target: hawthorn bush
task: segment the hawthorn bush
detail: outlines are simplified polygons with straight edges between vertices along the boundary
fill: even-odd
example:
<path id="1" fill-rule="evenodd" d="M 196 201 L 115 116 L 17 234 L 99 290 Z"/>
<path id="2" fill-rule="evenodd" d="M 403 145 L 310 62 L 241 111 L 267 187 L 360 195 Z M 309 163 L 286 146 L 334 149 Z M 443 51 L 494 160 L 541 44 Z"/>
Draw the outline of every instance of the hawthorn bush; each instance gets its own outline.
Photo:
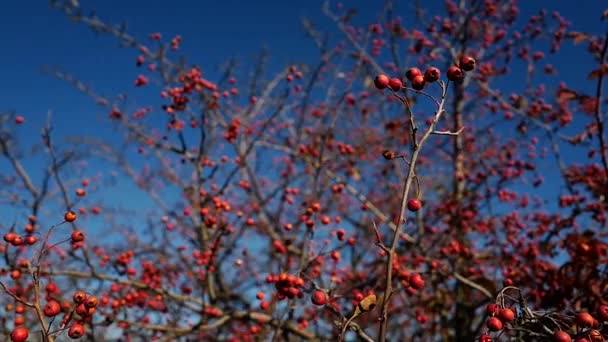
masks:
<path id="1" fill-rule="evenodd" d="M 608 35 L 581 31 L 557 12 L 545 11 L 522 19 L 515 0 L 445 1 L 444 9 L 416 9 L 417 21 L 404 22 L 391 1 L 384 3 L 382 21 L 358 23 L 356 11 L 329 1 L 321 9 L 341 34 L 339 41 L 325 39 L 325 31 L 306 19 L 303 28 L 321 53 L 318 63 L 289 65 L 272 74 L 263 56 L 251 65 L 252 72 L 243 77 L 229 65 L 218 79 L 208 79 L 204 67 L 178 62 L 181 38 L 154 33 L 141 39 L 95 16 L 85 16 L 77 1 L 52 1 L 52 6 L 70 18 L 133 49 L 133 94 L 144 87 L 160 93 L 160 99 L 101 96 L 68 72 L 52 68 L 49 72 L 90 96 L 105 115 L 114 135 L 56 137 L 51 116 L 45 121 L 19 111 L 0 115 L 0 148 L 3 158 L 1 203 L 19 218 L 14 223 L 2 219 L 2 333 L 4 340 L 241 341 L 273 340 L 456 341 L 602 341 L 608 337 L 607 217 L 608 165 L 604 118 L 607 114 L 604 82 L 608 72 Z M 40 126 L 41 142 L 19 142 L 22 125 Z M 27 169 L 28 150 L 46 162 L 42 170 Z M 586 63 L 570 63 L 562 52 L 583 54 Z M 596 16 L 598 31 L 607 29 L 608 11 Z M 558 71 L 566 69 L 578 82 L 565 84 Z"/>

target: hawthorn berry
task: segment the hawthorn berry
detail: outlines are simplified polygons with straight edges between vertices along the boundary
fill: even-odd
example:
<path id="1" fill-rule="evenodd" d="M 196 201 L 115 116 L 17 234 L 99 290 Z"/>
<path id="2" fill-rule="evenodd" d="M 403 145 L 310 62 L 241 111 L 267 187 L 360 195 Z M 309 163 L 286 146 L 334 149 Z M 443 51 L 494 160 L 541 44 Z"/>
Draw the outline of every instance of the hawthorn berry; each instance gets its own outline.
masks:
<path id="1" fill-rule="evenodd" d="M 585 312 L 580 312 L 582 313 L 578 313 L 575 317 L 575 323 L 580 326 L 583 327 L 592 327 L 594 324 L 594 319 L 589 313 Z"/>
<path id="2" fill-rule="evenodd" d="M 423 89 L 426 83 L 423 75 L 418 75 L 414 77 L 412 81 L 412 88 L 415 90 L 419 91 Z"/>
<path id="3" fill-rule="evenodd" d="M 487 305 L 485 311 L 487 315 L 493 316 L 497 314 L 498 314 L 499 310 L 498 305 L 495 304 L 495 303 L 491 303 Z"/>
<path id="4" fill-rule="evenodd" d="M 401 80 L 397 78 L 391 78 L 389 81 L 388 86 L 390 89 L 396 92 L 400 90 L 402 90 L 401 89 L 403 85 Z"/>
<path id="5" fill-rule="evenodd" d="M 74 230 L 71 235 L 71 242 L 74 243 L 81 242 L 85 240 L 85 235 L 83 231 L 79 230 Z"/>
<path id="6" fill-rule="evenodd" d="M 483 333 L 485 334 L 480 335 L 479 340 L 479 342 L 492 342 L 492 337 L 490 335 Z"/>
<path id="7" fill-rule="evenodd" d="M 53 317 L 60 313 L 61 309 L 61 306 L 57 301 L 53 300 L 49 300 L 43 309 L 43 313 L 48 317 Z"/>
<path id="8" fill-rule="evenodd" d="M 461 82 L 464 78 L 464 73 L 462 69 L 460 67 L 456 66 L 452 66 L 448 69 L 447 73 L 447 77 L 450 81 L 455 82 Z"/>
<path id="9" fill-rule="evenodd" d="M 506 323 L 513 321 L 515 318 L 515 314 L 513 310 L 509 308 L 505 308 L 501 310 L 500 309 L 498 316 L 500 320 Z"/>
<path id="10" fill-rule="evenodd" d="M 420 210 L 422 205 L 420 200 L 418 199 L 411 199 L 407 202 L 407 206 L 408 210 L 415 212 L 419 210 Z"/>
<path id="11" fill-rule="evenodd" d="M 315 290 L 312 295 L 311 298 L 312 303 L 316 305 L 321 306 L 325 305 L 327 302 L 327 296 L 325 292 L 321 290 Z"/>
<path id="12" fill-rule="evenodd" d="M 498 318 L 494 317 L 490 317 L 486 322 L 486 325 L 490 331 L 499 331 L 503 329 L 503 324 Z"/>
<path id="13" fill-rule="evenodd" d="M 472 57 L 468 56 L 464 56 L 460 59 L 459 63 L 459 67 L 465 71 L 470 71 L 474 69 L 476 64 L 475 60 Z"/>
<path id="14" fill-rule="evenodd" d="M 572 340 L 571 336 L 567 333 L 568 332 L 557 330 L 559 331 L 555 331 L 553 335 L 554 339 L 555 342 L 571 342 Z"/>
<path id="15" fill-rule="evenodd" d="M 17 236 L 16 234 L 12 232 L 9 232 L 5 234 L 3 238 L 5 242 L 12 243 Z"/>
<path id="16" fill-rule="evenodd" d="M 82 337 L 83 335 L 84 337 L 84 327 L 83 325 L 78 323 L 74 323 L 70 328 L 68 332 L 68 336 L 73 339 L 77 339 Z"/>
<path id="17" fill-rule="evenodd" d="M 64 220 L 67 222 L 74 222 L 76 220 L 77 216 L 73 211 L 69 211 L 64 214 Z"/>
<path id="18" fill-rule="evenodd" d="M 387 88 L 389 85 L 389 79 L 386 75 L 380 74 L 375 77 L 374 82 L 376 88 L 381 90 Z"/>
<path id="19" fill-rule="evenodd" d="M 83 303 L 86 299 L 87 297 L 85 292 L 81 291 L 76 291 L 78 292 L 74 293 L 73 298 L 74 303 L 79 304 Z"/>
<path id="20" fill-rule="evenodd" d="M 24 123 L 25 120 L 23 116 L 16 116 L 15 118 L 15 122 L 16 124 L 20 124 Z"/>
<path id="21" fill-rule="evenodd" d="M 29 331 L 27 328 L 23 327 L 17 327 L 12 331 L 11 336 L 11 338 L 12 342 L 22 342 L 26 341 L 29 335 Z"/>
<path id="22" fill-rule="evenodd" d="M 601 305 L 598 309 L 598 313 L 597 313 L 599 320 L 604 321 L 608 321 L 608 305 Z"/>
<path id="23" fill-rule="evenodd" d="M 439 69 L 435 67 L 431 67 L 426 70 L 424 74 L 424 80 L 427 82 L 431 83 L 437 81 L 440 77 L 441 73 Z"/>
<path id="24" fill-rule="evenodd" d="M 422 74 L 421 70 L 415 67 L 411 67 L 413 68 L 409 68 L 406 72 L 406 78 L 411 81 L 413 82 L 414 78 L 418 76 L 422 76 Z"/>
<path id="25" fill-rule="evenodd" d="M 409 281 L 410 286 L 414 288 L 415 289 L 420 289 L 424 287 L 424 281 L 421 275 L 419 274 L 414 274 L 410 276 Z"/>

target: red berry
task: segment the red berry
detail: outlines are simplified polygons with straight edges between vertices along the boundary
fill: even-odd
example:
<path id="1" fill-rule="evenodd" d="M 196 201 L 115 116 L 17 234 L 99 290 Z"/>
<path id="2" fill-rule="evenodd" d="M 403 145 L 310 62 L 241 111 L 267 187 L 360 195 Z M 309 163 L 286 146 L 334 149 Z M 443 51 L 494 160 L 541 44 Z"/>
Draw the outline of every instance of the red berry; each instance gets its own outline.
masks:
<path id="1" fill-rule="evenodd" d="M 377 75 L 374 81 L 375 87 L 381 90 L 387 88 L 389 84 L 389 79 L 386 75 L 380 74 L 382 75 Z"/>
<path id="2" fill-rule="evenodd" d="M 499 310 L 498 305 L 494 304 L 495 303 L 491 303 L 487 305 L 485 311 L 487 315 L 493 316 L 497 314 L 498 314 Z"/>
<path id="3" fill-rule="evenodd" d="M 554 339 L 555 342 L 570 342 L 572 341 L 571 336 L 567 333 L 563 331 L 555 331 L 553 335 Z"/>
<path id="4" fill-rule="evenodd" d="M 82 291 L 78 291 L 73 295 L 73 299 L 74 303 L 79 304 L 83 303 L 86 299 L 86 293 Z"/>
<path id="5" fill-rule="evenodd" d="M 608 305 L 601 305 L 598 309 L 598 313 L 597 313 L 599 320 L 604 321 L 608 321 Z"/>
<path id="6" fill-rule="evenodd" d="M 37 241 L 37 240 L 36 236 L 30 235 L 25 238 L 25 243 L 29 245 L 32 245 L 36 243 Z"/>
<path id="7" fill-rule="evenodd" d="M 17 236 L 16 234 L 12 232 L 9 232 L 5 234 L 3 238 L 4 238 L 4 241 L 11 243 L 12 243 Z"/>
<path id="8" fill-rule="evenodd" d="M 69 211 L 65 213 L 64 216 L 65 221 L 70 222 L 72 222 L 76 220 L 77 216 L 73 211 Z"/>
<path id="9" fill-rule="evenodd" d="M 74 230 L 71 235 L 71 242 L 74 243 L 80 242 L 85 240 L 85 234 L 80 230 Z"/>
<path id="10" fill-rule="evenodd" d="M 503 324 L 498 318 L 494 317 L 490 317 L 487 321 L 486 324 L 490 331 L 499 331 L 503 329 Z"/>
<path id="11" fill-rule="evenodd" d="M 465 56 L 460 59 L 459 66 L 465 71 L 470 71 L 474 69 L 476 64 L 475 60 L 471 57 L 467 56 Z"/>
<path id="12" fill-rule="evenodd" d="M 486 334 L 481 334 L 479 338 L 479 342 L 492 342 L 492 337 L 490 335 Z"/>
<path id="13" fill-rule="evenodd" d="M 441 74 L 438 68 L 434 67 L 431 67 L 425 71 L 424 77 L 425 81 L 431 83 L 437 81 L 440 77 Z"/>
<path id="14" fill-rule="evenodd" d="M 418 75 L 414 77 L 412 81 L 412 88 L 415 90 L 419 91 L 423 89 L 426 83 L 424 78 L 422 75 Z"/>
<path id="15" fill-rule="evenodd" d="M 413 68 L 409 68 L 406 72 L 406 78 L 411 81 L 413 81 L 416 76 L 421 76 L 422 74 L 421 70 L 415 67 L 411 67 Z"/>
<path id="16" fill-rule="evenodd" d="M 452 66 L 448 69 L 447 73 L 447 77 L 450 81 L 457 82 L 461 82 L 464 78 L 464 73 L 462 69 L 457 66 Z"/>
<path id="17" fill-rule="evenodd" d="M 49 317 L 53 317 L 60 313 L 61 309 L 60 305 L 57 301 L 53 300 L 49 300 L 51 301 L 48 301 L 43 310 L 45 316 Z"/>
<path id="18" fill-rule="evenodd" d="M 594 319 L 589 313 L 585 312 L 580 312 L 582 313 L 578 313 L 575 317 L 575 323 L 580 326 L 585 327 L 592 327 L 594 324 Z"/>
<path id="19" fill-rule="evenodd" d="M 424 287 L 424 281 L 421 275 L 419 274 L 413 274 L 409 279 L 410 286 L 416 289 L 420 289 Z"/>
<path id="20" fill-rule="evenodd" d="M 82 337 L 84 334 L 84 327 L 82 324 L 76 323 L 70 327 L 70 328 L 68 332 L 68 336 L 73 339 L 77 339 Z"/>
<path id="21" fill-rule="evenodd" d="M 407 202 L 407 206 L 408 210 L 415 212 L 419 210 L 420 209 L 422 205 L 420 200 L 418 199 L 411 199 Z"/>
<path id="22" fill-rule="evenodd" d="M 29 332 L 27 328 L 23 327 L 17 327 L 12 331 L 11 336 L 11 340 L 14 342 L 22 342 L 26 341 L 29 335 Z"/>
<path id="23" fill-rule="evenodd" d="M 500 320 L 506 323 L 509 322 L 513 321 L 515 318 L 515 314 L 513 310 L 509 308 L 505 308 L 501 310 L 500 309 L 499 316 L 498 314 Z"/>
<path id="24" fill-rule="evenodd" d="M 397 78 L 391 78 L 389 81 L 389 85 L 388 83 L 389 88 L 396 92 L 400 90 L 402 90 L 401 89 L 403 85 L 401 80 Z"/>
<path id="25" fill-rule="evenodd" d="M 311 300 L 313 304 L 321 306 L 326 304 L 327 302 L 327 296 L 324 291 L 320 290 L 315 290 L 317 291 L 314 291 L 311 297 Z"/>
<path id="26" fill-rule="evenodd" d="M 22 124 L 25 120 L 23 116 L 16 116 L 15 119 L 16 124 Z"/>

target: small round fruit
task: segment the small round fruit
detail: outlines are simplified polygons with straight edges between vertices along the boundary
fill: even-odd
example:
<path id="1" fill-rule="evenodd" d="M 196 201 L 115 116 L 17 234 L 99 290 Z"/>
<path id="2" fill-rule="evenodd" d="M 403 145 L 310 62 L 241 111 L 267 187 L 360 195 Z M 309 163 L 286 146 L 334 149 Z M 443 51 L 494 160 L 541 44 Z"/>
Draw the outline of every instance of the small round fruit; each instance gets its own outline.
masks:
<path id="1" fill-rule="evenodd" d="M 479 340 L 479 342 L 492 342 L 492 337 L 490 335 L 483 333 L 485 334 L 480 335 Z"/>
<path id="2" fill-rule="evenodd" d="M 401 89 L 403 85 L 401 80 L 397 78 L 391 78 L 388 85 L 390 89 L 396 92 L 401 90 Z"/>
<path id="3" fill-rule="evenodd" d="M 421 275 L 419 274 L 414 274 L 409 278 L 409 282 L 410 286 L 416 289 L 420 289 L 424 287 L 424 281 Z"/>
<path id="4" fill-rule="evenodd" d="M 575 323 L 580 326 L 585 327 L 592 327 L 594 323 L 594 319 L 589 313 L 585 312 L 580 312 L 582 313 L 578 313 L 575 317 Z"/>
<path id="5" fill-rule="evenodd" d="M 386 75 L 380 74 L 375 77 L 374 82 L 376 88 L 381 90 L 387 88 L 389 85 L 389 79 Z"/>
<path id="6" fill-rule="evenodd" d="M 315 290 L 312 295 L 311 298 L 312 303 L 316 305 L 321 306 L 325 305 L 327 302 L 327 296 L 325 292 L 321 290 Z"/>
<path id="7" fill-rule="evenodd" d="M 476 64 L 475 60 L 472 57 L 468 56 L 464 56 L 460 59 L 459 66 L 459 67 L 465 71 L 470 71 L 474 69 Z"/>
<path id="8" fill-rule="evenodd" d="M 487 305 L 485 311 L 487 315 L 493 316 L 499 313 L 499 307 L 495 303 L 491 303 Z"/>
<path id="9" fill-rule="evenodd" d="M 81 242 L 85 240 L 85 233 L 80 230 L 74 230 L 71 235 L 71 242 L 74 243 Z"/>
<path id="10" fill-rule="evenodd" d="M 24 123 L 25 120 L 23 116 L 16 116 L 15 118 L 15 122 L 16 124 L 20 124 Z"/>
<path id="11" fill-rule="evenodd" d="M 406 72 L 406 78 L 411 81 L 413 81 L 415 77 L 420 76 L 422 76 L 422 73 L 420 69 L 415 67 L 411 67 L 413 68 L 409 68 Z"/>
<path id="12" fill-rule="evenodd" d="M 461 82 L 464 78 L 464 73 L 462 69 L 457 66 L 452 66 L 448 69 L 447 73 L 447 77 L 450 81 L 455 82 Z"/>
<path id="13" fill-rule="evenodd" d="M 608 321 L 608 305 L 601 305 L 598 309 L 598 311 L 597 315 L 600 321 Z"/>
<path id="14" fill-rule="evenodd" d="M 27 328 L 23 327 L 17 327 L 12 331 L 11 336 L 11 341 L 14 342 L 22 342 L 26 341 L 29 335 L 29 332 Z"/>
<path id="15" fill-rule="evenodd" d="M 86 293 L 82 291 L 76 291 L 78 292 L 74 293 L 73 298 L 74 303 L 79 304 L 83 303 L 86 299 Z"/>
<path id="16" fill-rule="evenodd" d="M 500 311 L 498 316 L 500 320 L 506 323 L 513 321 L 515 318 L 515 314 L 513 310 L 509 308 L 505 308 L 501 310 Z"/>
<path id="17" fill-rule="evenodd" d="M 419 210 L 420 210 L 422 205 L 420 200 L 418 199 L 411 199 L 407 202 L 407 206 L 408 210 L 415 212 Z"/>
<path id="18" fill-rule="evenodd" d="M 431 67 L 426 70 L 424 76 L 425 81 L 431 83 L 437 81 L 440 77 L 441 73 L 439 69 L 435 67 Z"/>
<path id="19" fill-rule="evenodd" d="M 418 75 L 414 77 L 412 81 L 412 87 L 414 90 L 421 91 L 424 87 L 426 82 L 425 81 L 424 76 L 420 75 Z"/>
<path id="20" fill-rule="evenodd" d="M 498 318 L 494 317 L 491 317 L 487 320 L 486 325 L 490 331 L 495 331 L 493 332 L 499 331 L 503 329 L 503 324 Z"/>
<path id="21" fill-rule="evenodd" d="M 54 300 L 49 300 L 51 301 L 48 301 L 43 310 L 45 316 L 49 317 L 53 317 L 59 314 L 61 310 L 61 306 L 58 302 Z"/>
<path id="22" fill-rule="evenodd" d="M 73 211 L 69 211 L 65 213 L 64 217 L 65 221 L 70 222 L 74 222 L 76 220 L 77 216 Z"/>
<path id="23" fill-rule="evenodd" d="M 84 337 L 84 327 L 82 324 L 76 323 L 70 327 L 70 328 L 68 332 L 68 336 L 73 339 L 77 339 L 82 337 L 83 335 Z"/>
<path id="24" fill-rule="evenodd" d="M 555 342 L 571 342 L 572 340 L 571 336 L 567 333 L 568 332 L 558 330 L 554 332 L 553 337 Z"/>

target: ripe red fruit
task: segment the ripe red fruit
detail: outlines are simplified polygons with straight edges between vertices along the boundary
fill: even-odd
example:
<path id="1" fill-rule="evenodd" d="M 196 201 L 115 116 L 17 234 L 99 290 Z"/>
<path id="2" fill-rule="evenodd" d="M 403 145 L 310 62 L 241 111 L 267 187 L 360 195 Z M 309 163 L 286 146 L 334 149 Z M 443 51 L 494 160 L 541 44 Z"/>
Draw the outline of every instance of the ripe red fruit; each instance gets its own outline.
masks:
<path id="1" fill-rule="evenodd" d="M 563 331 L 555 331 L 553 335 L 554 339 L 554 341 L 559 342 L 570 342 L 572 341 L 571 336 L 567 333 Z"/>
<path id="2" fill-rule="evenodd" d="M 85 233 L 80 230 L 74 230 L 71 235 L 71 242 L 74 243 L 80 242 L 85 240 Z"/>
<path id="3" fill-rule="evenodd" d="M 408 210 L 415 212 L 419 210 L 420 209 L 422 205 L 420 200 L 418 199 L 411 199 L 407 202 L 407 206 Z"/>
<path id="4" fill-rule="evenodd" d="M 424 287 L 424 281 L 421 275 L 419 274 L 414 274 L 410 276 L 409 280 L 410 286 L 416 289 L 420 289 Z"/>
<path id="5" fill-rule="evenodd" d="M 501 310 L 500 311 L 498 316 L 500 320 L 506 323 L 509 322 L 513 321 L 515 318 L 515 314 L 513 310 L 509 308 L 505 308 Z"/>
<path id="6" fill-rule="evenodd" d="M 35 236 L 31 235 L 30 235 L 25 238 L 25 243 L 29 245 L 32 245 L 36 243 L 37 242 L 37 238 Z"/>
<path id="7" fill-rule="evenodd" d="M 490 335 L 483 333 L 485 334 L 480 335 L 479 340 L 479 342 L 492 342 L 492 337 Z"/>
<path id="8" fill-rule="evenodd" d="M 441 74 L 439 69 L 435 67 L 431 67 L 426 70 L 424 76 L 425 81 L 430 83 L 434 82 L 438 80 Z"/>
<path id="9" fill-rule="evenodd" d="M 73 299 L 74 303 L 79 304 L 83 303 L 86 299 L 86 293 L 82 291 L 78 291 L 73 295 Z"/>
<path id="10" fill-rule="evenodd" d="M 608 305 L 601 305 L 598 309 L 598 311 L 597 315 L 600 321 L 608 321 Z"/>
<path id="11" fill-rule="evenodd" d="M 4 238 L 4 241 L 11 243 L 12 243 L 17 236 L 16 234 L 12 232 L 9 232 L 5 234 L 3 238 Z"/>
<path id="12" fill-rule="evenodd" d="M 15 119 L 16 124 L 22 124 L 25 120 L 23 116 L 16 116 Z"/>
<path id="13" fill-rule="evenodd" d="M 76 220 L 77 216 L 73 211 L 69 211 L 65 213 L 64 216 L 65 221 L 70 222 L 72 222 Z"/>
<path id="14" fill-rule="evenodd" d="M 381 90 L 387 88 L 389 84 L 389 79 L 386 75 L 380 74 L 382 75 L 377 75 L 375 79 L 374 80 L 375 87 Z"/>
<path id="15" fill-rule="evenodd" d="M 68 332 L 68 336 L 73 339 L 77 339 L 82 337 L 84 334 L 84 327 L 82 324 L 76 323 L 70 327 L 70 328 Z"/>
<path id="16" fill-rule="evenodd" d="M 499 307 L 495 303 L 491 303 L 487 305 L 485 311 L 487 315 L 493 316 L 499 313 Z"/>
<path id="17" fill-rule="evenodd" d="M 56 301 L 55 300 L 51 300 L 49 301 L 48 301 L 43 310 L 45 316 L 49 317 L 53 317 L 60 313 L 61 309 L 61 305 Z"/>
<path id="18" fill-rule="evenodd" d="M 11 336 L 11 340 L 14 342 L 22 342 L 26 341 L 29 335 L 29 332 L 27 328 L 23 327 L 17 327 L 12 331 Z"/>
<path id="19" fill-rule="evenodd" d="M 388 83 L 389 88 L 396 92 L 400 90 L 402 90 L 401 89 L 403 85 L 401 80 L 397 78 L 391 78 L 389 81 L 389 85 Z"/>
<path id="20" fill-rule="evenodd" d="M 321 306 L 325 305 L 327 302 L 327 296 L 324 291 L 320 290 L 315 290 L 317 291 L 314 291 L 311 297 L 311 300 L 313 304 Z"/>
<path id="21" fill-rule="evenodd" d="M 448 69 L 447 73 L 447 77 L 450 81 L 457 82 L 461 82 L 464 78 L 464 73 L 462 69 L 457 66 L 452 66 Z"/>
<path id="22" fill-rule="evenodd" d="M 474 69 L 476 64 L 475 60 L 471 57 L 467 56 L 465 56 L 461 58 L 459 63 L 459 67 L 465 71 L 470 71 Z"/>
<path id="23" fill-rule="evenodd" d="M 575 323 L 580 326 L 585 327 L 592 327 L 594 323 L 594 319 L 589 313 L 585 312 L 580 312 L 582 313 L 578 313 L 575 317 Z"/>
<path id="24" fill-rule="evenodd" d="M 415 67 L 411 67 L 413 68 L 409 68 L 406 72 L 406 78 L 411 81 L 413 81 L 415 77 L 419 76 L 423 75 L 422 74 L 421 70 Z"/>
<path id="25" fill-rule="evenodd" d="M 490 331 L 499 331 L 503 329 L 503 324 L 498 318 L 494 317 L 491 317 L 487 320 L 486 325 Z"/>
<path id="26" fill-rule="evenodd" d="M 418 75 L 414 77 L 412 81 L 412 88 L 415 90 L 419 91 L 423 89 L 426 83 L 424 78 L 422 75 Z"/>

